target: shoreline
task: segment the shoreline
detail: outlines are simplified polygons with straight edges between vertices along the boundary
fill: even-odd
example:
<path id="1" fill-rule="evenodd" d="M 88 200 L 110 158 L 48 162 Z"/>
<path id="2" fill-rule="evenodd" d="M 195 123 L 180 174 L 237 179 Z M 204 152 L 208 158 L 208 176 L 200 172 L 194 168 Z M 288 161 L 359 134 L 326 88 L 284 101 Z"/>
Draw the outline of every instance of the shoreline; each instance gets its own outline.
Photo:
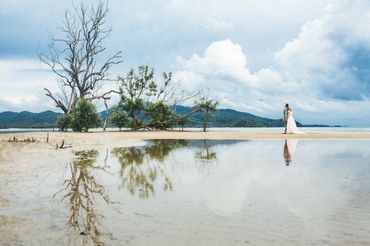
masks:
<path id="1" fill-rule="evenodd" d="M 138 132 L 128 131 L 123 132 L 90 132 L 86 133 L 68 132 L 36 132 L 18 133 L 0 134 L 0 146 L 6 147 L 14 146 L 27 145 L 40 146 L 33 148 L 37 151 L 43 148 L 54 149 L 78 151 L 83 150 L 104 148 L 113 148 L 127 146 L 132 146 L 145 145 L 145 140 L 210 140 L 223 140 L 228 141 L 237 140 L 241 141 L 246 140 L 283 140 L 287 139 L 326 140 L 370 140 L 370 133 L 362 133 L 358 134 L 348 133 L 318 133 L 296 134 L 268 133 L 240 132 L 205 132 L 183 131 L 142 131 Z"/>
<path id="2" fill-rule="evenodd" d="M 113 131 L 89 132 L 85 133 L 73 132 L 36 132 L 0 133 L 0 140 L 3 142 L 8 142 L 9 138 L 15 137 L 19 139 L 33 138 L 39 141 L 45 142 L 48 134 L 49 136 L 50 142 L 57 141 L 62 139 L 69 140 L 82 140 L 98 140 L 104 142 L 106 142 L 101 140 L 126 140 L 130 139 L 141 140 L 168 139 L 203 140 L 201 139 L 216 140 L 237 140 L 278 139 L 370 139 L 370 133 L 317 133 L 295 134 L 272 133 L 250 132 L 206 132 L 184 131 L 123 131 L 121 132 Z"/>

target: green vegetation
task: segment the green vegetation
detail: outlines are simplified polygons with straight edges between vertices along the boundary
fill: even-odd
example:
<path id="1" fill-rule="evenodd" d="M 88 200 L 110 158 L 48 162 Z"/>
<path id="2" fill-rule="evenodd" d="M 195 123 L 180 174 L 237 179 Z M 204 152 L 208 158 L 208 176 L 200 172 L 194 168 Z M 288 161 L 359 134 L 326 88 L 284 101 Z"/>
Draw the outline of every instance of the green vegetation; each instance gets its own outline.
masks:
<path id="1" fill-rule="evenodd" d="M 170 128 L 174 126 L 176 122 L 175 114 L 174 113 L 168 105 L 164 104 L 165 103 L 161 101 L 154 103 L 150 103 L 147 109 L 147 113 L 150 119 L 148 126 L 155 129 L 164 130 Z"/>
<path id="2" fill-rule="evenodd" d="M 208 123 L 208 127 L 283 127 L 283 121 L 280 119 L 273 119 L 261 117 L 252 114 L 229 109 L 219 109 L 211 116 Z M 39 113 L 24 112 L 19 113 L 11 112 L 4 112 L 0 113 L 0 128 L 52 128 L 57 127 L 56 122 L 63 114 L 50 111 L 47 111 Z M 202 115 L 199 113 L 190 114 L 194 108 L 178 105 L 175 108 L 174 112 L 177 116 L 177 123 L 181 128 L 181 115 L 190 115 L 183 120 L 189 122 L 185 126 L 190 127 L 202 127 Z M 328 125 L 304 125 L 298 122 L 297 125 L 303 127 L 328 127 Z M 103 113 L 100 113 L 102 119 L 104 118 Z M 342 127 L 338 125 L 337 127 Z M 113 111 L 111 115 L 112 117 Z"/>
<path id="3" fill-rule="evenodd" d="M 72 118 L 71 114 L 65 114 L 63 115 L 59 118 L 57 122 L 57 126 L 60 131 L 66 131 L 71 127 L 72 123 Z"/>
<path id="4" fill-rule="evenodd" d="M 211 117 L 217 109 L 219 103 L 217 100 L 209 98 L 209 96 L 208 95 L 204 95 L 200 97 L 198 101 L 195 102 L 193 107 L 194 111 L 194 112 L 198 112 L 201 114 L 202 120 L 202 127 L 204 132 L 205 132 L 208 126 L 209 121 Z"/>
<path id="5" fill-rule="evenodd" d="M 71 125 L 73 131 L 79 131 L 79 132 L 83 131 L 87 132 L 90 128 L 98 127 L 100 122 L 99 113 L 98 115 L 97 110 L 94 104 L 93 104 L 88 100 L 82 98 L 78 100 L 75 111 L 71 114 L 72 118 Z"/>
<path id="6" fill-rule="evenodd" d="M 149 99 L 155 92 L 156 88 L 156 84 L 153 80 L 154 74 L 154 70 L 149 68 L 148 66 L 140 66 L 137 72 L 132 68 L 125 77 L 120 77 L 120 94 L 121 98 L 119 103 L 117 107 L 126 112 L 129 118 L 129 124 L 132 130 L 136 130 L 141 128 L 144 126 L 143 117 L 143 113 L 146 107 L 146 103 Z"/>
<path id="7" fill-rule="evenodd" d="M 181 96 L 178 96 L 176 92 L 177 85 L 172 82 L 172 73 L 162 73 L 162 83 L 155 82 L 154 78 L 155 76 L 154 69 L 147 66 L 139 66 L 136 70 L 132 69 L 128 72 L 126 76 L 119 78 L 120 82 L 120 100 L 118 104 L 115 108 L 127 114 L 128 118 L 128 125 L 132 130 L 136 130 L 148 128 L 162 130 L 172 128 L 176 125 L 177 118 L 175 114 L 175 110 L 176 103 L 182 100 Z M 117 123 L 111 122 L 117 126 Z"/>
<path id="8" fill-rule="evenodd" d="M 112 110 L 111 120 L 112 124 L 119 128 L 119 131 L 121 131 L 121 128 L 127 126 L 129 122 L 127 114 L 123 111 L 118 108 L 119 107 L 114 107 Z"/>

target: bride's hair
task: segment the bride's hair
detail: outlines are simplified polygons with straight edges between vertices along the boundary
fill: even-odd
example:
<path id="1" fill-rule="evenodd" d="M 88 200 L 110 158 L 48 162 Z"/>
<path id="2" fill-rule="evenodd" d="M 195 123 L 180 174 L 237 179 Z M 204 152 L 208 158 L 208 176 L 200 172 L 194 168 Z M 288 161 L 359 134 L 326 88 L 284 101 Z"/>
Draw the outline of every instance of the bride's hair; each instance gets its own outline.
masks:
<path id="1" fill-rule="evenodd" d="M 286 102 L 285 107 L 289 107 L 289 104 L 287 103 Z"/>

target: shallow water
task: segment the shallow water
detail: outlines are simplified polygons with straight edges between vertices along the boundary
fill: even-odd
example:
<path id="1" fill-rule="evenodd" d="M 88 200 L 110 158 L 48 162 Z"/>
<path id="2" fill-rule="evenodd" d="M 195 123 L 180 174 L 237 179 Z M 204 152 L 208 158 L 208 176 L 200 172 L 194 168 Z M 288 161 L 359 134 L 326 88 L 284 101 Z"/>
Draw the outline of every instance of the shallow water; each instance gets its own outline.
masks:
<path id="1" fill-rule="evenodd" d="M 249 141 L 213 141 L 157 140 L 149 141 L 143 146 L 93 150 L 75 153 L 75 159 L 63 165 L 44 167 L 39 170 L 42 179 L 30 179 L 19 181 L 17 208 L 6 208 L 0 211 L 1 216 L 28 218 L 34 221 L 31 231 L 27 231 L 18 237 L 19 243 L 74 245 L 89 244 L 126 245 L 370 245 L 370 140 L 271 140 Z M 22 188 L 22 182 L 26 182 L 27 187 Z"/>

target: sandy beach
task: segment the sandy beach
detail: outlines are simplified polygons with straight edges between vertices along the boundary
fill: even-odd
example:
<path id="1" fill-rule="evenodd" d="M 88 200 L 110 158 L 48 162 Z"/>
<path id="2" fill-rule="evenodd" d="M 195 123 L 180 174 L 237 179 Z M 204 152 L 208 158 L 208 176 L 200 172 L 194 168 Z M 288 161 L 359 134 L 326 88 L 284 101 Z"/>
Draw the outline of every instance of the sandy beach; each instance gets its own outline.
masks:
<path id="1" fill-rule="evenodd" d="M 103 145 L 109 147 L 118 147 L 123 144 L 127 144 L 127 140 L 134 140 L 135 143 L 140 140 L 163 139 L 184 139 L 188 140 L 193 139 L 224 140 L 243 140 L 266 139 L 370 139 L 370 133 L 366 134 L 342 133 L 318 133 L 296 134 L 263 133 L 247 132 L 205 132 L 183 131 L 164 131 L 118 132 L 91 132 L 85 133 L 63 132 L 50 132 L 49 135 L 49 145 L 54 146 L 57 144 L 61 144 L 64 139 L 65 145 L 75 149 L 87 149 Z M 0 139 L 2 142 L 6 142 L 10 139 L 15 137 L 20 140 L 29 139 L 34 139 L 38 142 L 42 143 L 46 143 L 47 135 L 48 133 L 44 132 L 31 132 L 27 133 L 0 134 Z"/>

